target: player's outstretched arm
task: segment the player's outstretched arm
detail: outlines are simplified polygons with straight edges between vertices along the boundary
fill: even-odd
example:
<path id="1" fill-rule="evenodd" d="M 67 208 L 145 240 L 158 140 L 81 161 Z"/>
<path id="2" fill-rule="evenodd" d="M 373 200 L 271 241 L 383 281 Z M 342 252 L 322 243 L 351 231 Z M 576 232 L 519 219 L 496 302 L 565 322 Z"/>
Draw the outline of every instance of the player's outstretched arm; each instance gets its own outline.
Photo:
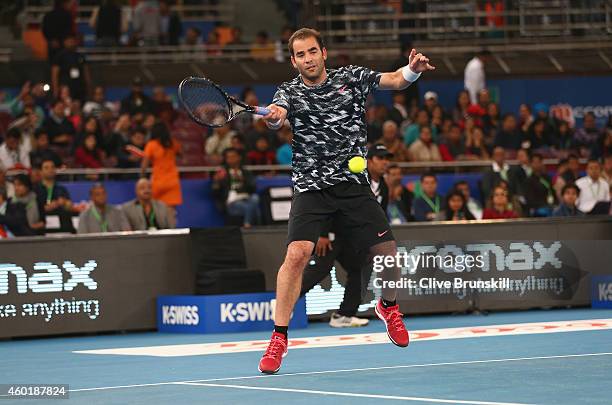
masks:
<path id="1" fill-rule="evenodd" d="M 429 58 L 413 49 L 412 50 L 409 57 L 409 64 L 401 68 L 394 72 L 383 73 L 381 77 L 379 88 L 385 90 L 400 90 L 405 88 L 418 79 L 423 71 L 435 70 L 435 67 L 429 63 Z"/>
<path id="2" fill-rule="evenodd" d="M 275 104 L 271 104 L 266 107 L 270 110 L 270 113 L 262 117 L 269 129 L 275 130 L 279 129 L 283 124 L 285 120 L 287 115 L 287 111 L 286 109 Z"/>

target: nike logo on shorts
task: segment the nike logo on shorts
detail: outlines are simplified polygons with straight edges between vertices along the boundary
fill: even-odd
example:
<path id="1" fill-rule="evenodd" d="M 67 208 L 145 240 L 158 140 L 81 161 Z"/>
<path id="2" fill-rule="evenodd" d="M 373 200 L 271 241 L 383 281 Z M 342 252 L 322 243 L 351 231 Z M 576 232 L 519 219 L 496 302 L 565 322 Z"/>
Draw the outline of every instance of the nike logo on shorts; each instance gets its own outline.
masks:
<path id="1" fill-rule="evenodd" d="M 388 231 L 388 230 L 383 231 L 385 232 L 380 232 L 377 234 L 379 238 L 380 237 L 381 237 L 385 235 Z"/>

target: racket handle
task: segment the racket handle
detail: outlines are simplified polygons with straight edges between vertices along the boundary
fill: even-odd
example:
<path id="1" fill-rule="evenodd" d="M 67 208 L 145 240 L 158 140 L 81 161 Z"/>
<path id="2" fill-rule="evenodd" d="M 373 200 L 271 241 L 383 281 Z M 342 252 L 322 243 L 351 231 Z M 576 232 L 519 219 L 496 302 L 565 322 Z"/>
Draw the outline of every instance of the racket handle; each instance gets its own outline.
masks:
<path id="1" fill-rule="evenodd" d="M 256 106 L 255 109 L 255 114 L 260 115 L 266 115 L 270 113 L 270 111 L 269 109 L 264 107 Z"/>

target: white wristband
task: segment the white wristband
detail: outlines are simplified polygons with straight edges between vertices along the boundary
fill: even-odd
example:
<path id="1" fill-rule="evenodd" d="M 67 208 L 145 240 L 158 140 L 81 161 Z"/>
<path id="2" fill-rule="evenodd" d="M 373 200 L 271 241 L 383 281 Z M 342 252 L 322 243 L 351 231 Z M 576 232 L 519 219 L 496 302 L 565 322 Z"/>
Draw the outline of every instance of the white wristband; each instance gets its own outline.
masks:
<path id="1" fill-rule="evenodd" d="M 405 80 L 412 83 L 416 81 L 421 75 L 422 72 L 416 73 L 415 73 L 410 69 L 408 65 L 407 65 L 402 68 L 402 74 Z"/>
<path id="2" fill-rule="evenodd" d="M 280 128 L 282 125 L 282 119 L 280 119 L 274 122 L 269 122 L 271 123 L 266 122 L 269 128 L 273 130 L 275 130 L 280 129 Z"/>

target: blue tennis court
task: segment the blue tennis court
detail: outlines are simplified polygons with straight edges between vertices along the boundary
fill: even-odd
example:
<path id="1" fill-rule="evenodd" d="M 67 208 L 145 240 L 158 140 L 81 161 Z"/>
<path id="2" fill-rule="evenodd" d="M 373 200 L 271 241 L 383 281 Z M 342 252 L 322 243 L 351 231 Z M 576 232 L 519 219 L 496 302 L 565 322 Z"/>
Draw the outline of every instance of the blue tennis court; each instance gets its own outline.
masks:
<path id="1" fill-rule="evenodd" d="M 175 335 L 155 333 L 10 341 L 0 343 L 1 372 L 0 379 L 3 383 L 70 384 L 70 399 L 65 403 L 127 403 L 131 404 L 186 403 L 263 403 L 277 401 L 296 403 L 374 403 L 520 404 L 609 404 L 612 362 L 612 310 L 573 309 L 498 313 L 486 316 L 476 315 L 414 317 L 405 319 L 413 340 L 408 348 L 400 349 L 382 340 L 383 325 L 373 320 L 368 327 L 356 329 L 333 329 L 322 323 L 311 324 L 307 329 L 290 331 L 290 350 L 278 375 L 260 375 L 256 367 L 263 350 L 256 341 L 268 339 L 269 334 L 264 332 L 224 335 Z M 5 402 L 26 403 L 30 401 L 16 400 Z"/>

